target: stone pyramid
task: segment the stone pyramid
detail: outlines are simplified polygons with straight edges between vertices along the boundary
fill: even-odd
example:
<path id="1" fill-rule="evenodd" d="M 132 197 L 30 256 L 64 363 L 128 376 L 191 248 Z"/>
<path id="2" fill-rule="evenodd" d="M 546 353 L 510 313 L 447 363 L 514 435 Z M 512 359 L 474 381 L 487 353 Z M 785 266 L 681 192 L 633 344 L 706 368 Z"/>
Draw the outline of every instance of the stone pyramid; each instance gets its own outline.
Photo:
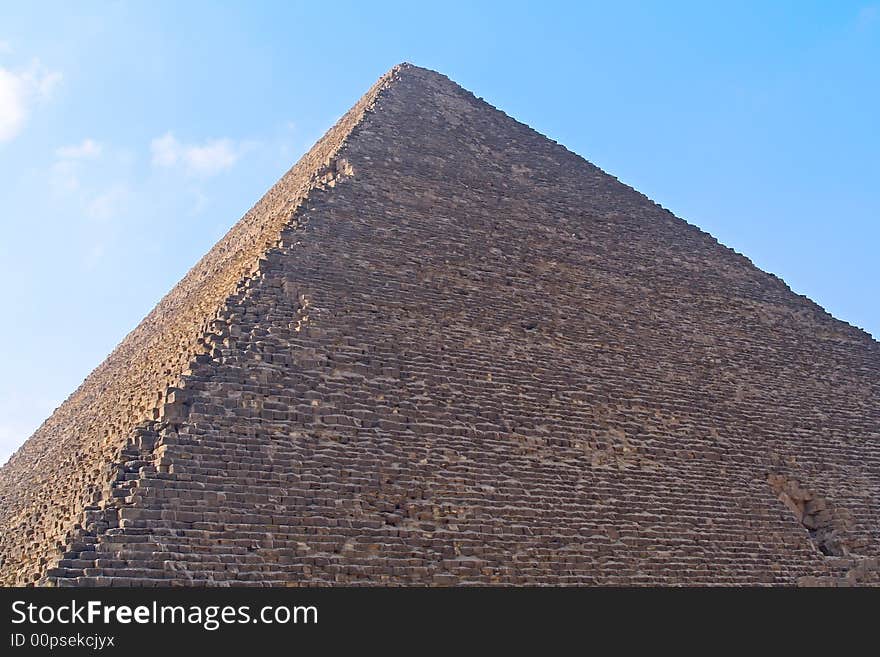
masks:
<path id="1" fill-rule="evenodd" d="M 636 584 L 841 584 L 880 583 L 880 345 L 864 332 L 834 318 L 776 278 L 568 150 L 493 108 L 438 73 L 405 64 L 391 70 L 231 229 L 0 470 L 2 582 L 11 585 Z"/>

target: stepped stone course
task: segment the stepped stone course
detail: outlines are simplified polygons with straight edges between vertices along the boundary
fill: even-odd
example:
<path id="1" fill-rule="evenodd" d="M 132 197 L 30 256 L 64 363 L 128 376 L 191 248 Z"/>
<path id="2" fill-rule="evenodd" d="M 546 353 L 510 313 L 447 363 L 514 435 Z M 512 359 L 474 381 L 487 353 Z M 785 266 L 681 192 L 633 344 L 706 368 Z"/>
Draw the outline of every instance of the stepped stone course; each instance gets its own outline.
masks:
<path id="1" fill-rule="evenodd" d="M 189 273 L 0 470 L 0 582 L 7 585 L 90 586 L 412 584 L 784 584 L 819 585 L 880 584 L 880 344 L 797 294 L 775 277 L 564 148 L 488 105 L 438 73 L 405 64 L 391 69 Z"/>

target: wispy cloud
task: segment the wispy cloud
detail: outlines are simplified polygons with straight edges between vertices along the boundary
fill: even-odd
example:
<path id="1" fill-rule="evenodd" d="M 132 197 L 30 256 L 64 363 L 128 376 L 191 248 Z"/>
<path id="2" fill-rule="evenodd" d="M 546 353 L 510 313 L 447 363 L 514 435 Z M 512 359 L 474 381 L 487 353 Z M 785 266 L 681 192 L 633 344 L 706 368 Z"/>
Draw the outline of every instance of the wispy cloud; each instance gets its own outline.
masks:
<path id="1" fill-rule="evenodd" d="M 83 264 L 88 269 L 96 268 L 107 252 L 108 247 L 117 237 L 121 229 L 122 221 L 130 212 L 136 191 L 132 185 L 131 167 L 133 163 L 129 153 L 114 148 L 92 138 L 86 138 L 79 142 L 59 147 L 55 151 L 55 159 L 50 168 L 49 177 L 53 191 L 83 220 L 79 224 L 79 235 L 85 242 L 80 251 L 83 255 Z"/>
<path id="2" fill-rule="evenodd" d="M 97 221 L 104 222 L 112 220 L 121 214 L 128 199 L 130 193 L 126 185 L 116 185 L 96 195 L 88 202 L 85 208 L 85 212 L 88 217 Z"/>
<path id="3" fill-rule="evenodd" d="M 62 79 L 61 73 L 48 70 L 35 58 L 26 69 L 17 72 L 0 66 L 0 142 L 11 140 L 22 131 L 34 103 L 50 98 L 55 88 Z"/>
<path id="4" fill-rule="evenodd" d="M 57 191 L 68 192 L 80 189 L 80 179 L 81 162 L 85 160 L 94 160 L 100 158 L 104 150 L 102 144 L 90 138 L 86 138 L 81 143 L 64 146 L 55 150 L 56 160 L 51 167 L 50 178 L 52 184 Z"/>
<path id="5" fill-rule="evenodd" d="M 232 168 L 245 152 L 253 147 L 253 142 L 239 142 L 226 138 L 209 140 L 201 144 L 180 142 L 170 131 L 151 141 L 152 162 L 154 166 L 165 168 L 180 168 L 190 175 L 200 177 L 210 177 Z"/>
<path id="6" fill-rule="evenodd" d="M 86 240 L 83 251 L 83 266 L 87 269 L 95 269 L 124 232 L 131 207 L 134 191 L 124 182 L 111 183 L 104 189 L 93 189 L 87 194 L 82 195 L 82 213 L 87 221 L 81 224 L 80 233 Z"/>
<path id="7" fill-rule="evenodd" d="M 50 169 L 49 181 L 52 188 L 57 192 L 71 192 L 76 190 L 80 187 L 79 168 L 76 161 L 62 159 L 53 163 Z"/>
<path id="8" fill-rule="evenodd" d="M 81 143 L 67 146 L 61 147 L 56 150 L 56 155 L 59 159 L 66 160 L 71 160 L 92 159 L 100 156 L 103 151 L 103 145 L 89 138 L 85 138 Z"/>
<path id="9" fill-rule="evenodd" d="M 39 100 L 50 99 L 55 89 L 61 81 L 63 76 L 60 72 L 48 70 L 38 59 L 33 59 L 31 64 L 25 71 L 21 73 L 21 77 L 28 87 L 34 91 Z"/>

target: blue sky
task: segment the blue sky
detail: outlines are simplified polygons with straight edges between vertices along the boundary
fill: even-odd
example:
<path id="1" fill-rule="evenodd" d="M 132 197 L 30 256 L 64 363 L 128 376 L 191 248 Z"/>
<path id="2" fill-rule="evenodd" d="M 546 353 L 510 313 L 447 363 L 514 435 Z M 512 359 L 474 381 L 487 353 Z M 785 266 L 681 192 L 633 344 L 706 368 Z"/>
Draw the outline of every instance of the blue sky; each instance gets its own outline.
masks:
<path id="1" fill-rule="evenodd" d="M 402 60 L 439 70 L 488 101 L 562 143 L 752 259 L 840 318 L 880 336 L 880 223 L 880 2 L 856 2 L 457 3 L 173 2 L 31 3 L 0 1 L 0 275 L 5 289 L 0 327 L 0 461 L 4 461 L 198 259 L 384 71 Z"/>

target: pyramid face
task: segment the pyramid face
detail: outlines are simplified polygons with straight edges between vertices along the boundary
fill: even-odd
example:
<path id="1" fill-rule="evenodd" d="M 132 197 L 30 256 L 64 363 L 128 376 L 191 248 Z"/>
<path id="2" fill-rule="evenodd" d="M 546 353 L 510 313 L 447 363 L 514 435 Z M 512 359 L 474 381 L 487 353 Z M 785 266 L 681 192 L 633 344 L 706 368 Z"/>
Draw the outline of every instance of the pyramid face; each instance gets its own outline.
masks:
<path id="1" fill-rule="evenodd" d="M 0 470 L 0 576 L 6 585 L 401 584 L 793 584 L 880 583 L 880 344 L 793 292 L 779 280 L 571 152 L 496 110 L 437 73 L 404 64 L 392 70 L 210 251 Z"/>

